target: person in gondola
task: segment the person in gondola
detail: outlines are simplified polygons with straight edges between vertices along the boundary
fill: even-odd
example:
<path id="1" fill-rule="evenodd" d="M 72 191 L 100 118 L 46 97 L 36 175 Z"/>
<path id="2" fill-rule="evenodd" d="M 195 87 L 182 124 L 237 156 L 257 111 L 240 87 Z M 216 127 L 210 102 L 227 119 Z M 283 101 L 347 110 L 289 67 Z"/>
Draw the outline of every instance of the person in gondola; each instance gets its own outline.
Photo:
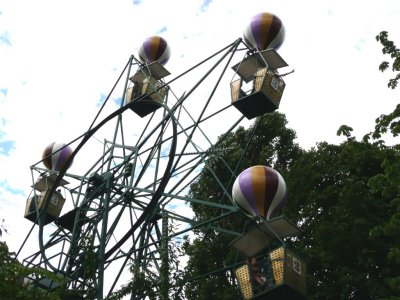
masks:
<path id="1" fill-rule="evenodd" d="M 254 282 L 260 285 L 261 285 L 265 284 L 266 280 L 266 279 L 263 275 L 262 270 L 257 261 L 254 257 L 250 259 L 251 268 L 252 272 L 252 278 Z"/>
<path id="2" fill-rule="evenodd" d="M 140 96 L 141 94 L 142 87 L 141 86 L 138 81 L 134 81 L 133 83 L 132 94 L 132 99 L 134 99 Z"/>

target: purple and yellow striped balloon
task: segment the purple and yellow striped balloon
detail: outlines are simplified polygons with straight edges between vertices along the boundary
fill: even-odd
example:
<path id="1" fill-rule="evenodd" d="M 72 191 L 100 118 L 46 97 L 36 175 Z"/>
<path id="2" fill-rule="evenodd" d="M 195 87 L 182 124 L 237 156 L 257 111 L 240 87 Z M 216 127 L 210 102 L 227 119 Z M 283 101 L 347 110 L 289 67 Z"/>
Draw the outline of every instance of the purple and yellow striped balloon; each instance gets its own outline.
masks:
<path id="1" fill-rule="evenodd" d="M 63 143 L 57 143 L 55 142 L 48 145 L 43 152 L 42 157 L 43 162 L 46 168 L 53 171 L 60 171 L 68 160 L 72 153 L 72 149 L 70 147 Z M 72 161 L 71 161 L 68 167 L 66 168 L 68 168 L 72 165 Z"/>
<path id="2" fill-rule="evenodd" d="M 281 20 L 275 15 L 271 13 L 265 12 L 256 15 L 253 17 L 250 23 L 246 28 L 244 32 L 244 39 L 246 43 L 250 46 L 254 48 L 258 48 L 260 51 L 272 48 L 276 50 L 280 48 L 285 38 L 285 28 Z"/>
<path id="3" fill-rule="evenodd" d="M 166 40 L 159 36 L 151 36 L 145 40 L 139 49 L 138 53 L 141 61 L 145 63 L 151 63 L 156 61 L 162 65 L 165 65 L 168 61 L 170 57 L 170 49 L 169 45 Z"/>
<path id="4" fill-rule="evenodd" d="M 235 180 L 232 191 L 232 197 L 235 202 L 246 214 L 254 217 L 259 216 L 269 219 L 279 214 L 286 202 L 287 196 L 286 184 L 282 176 L 275 170 L 267 166 L 257 165 L 244 170 Z"/>

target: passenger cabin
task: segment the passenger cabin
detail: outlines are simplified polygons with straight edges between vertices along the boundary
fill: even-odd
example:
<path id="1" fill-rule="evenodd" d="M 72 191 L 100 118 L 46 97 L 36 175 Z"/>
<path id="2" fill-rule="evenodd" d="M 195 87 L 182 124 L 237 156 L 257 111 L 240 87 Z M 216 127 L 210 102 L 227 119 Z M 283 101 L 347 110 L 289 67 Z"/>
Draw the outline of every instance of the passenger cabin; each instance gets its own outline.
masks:
<path id="1" fill-rule="evenodd" d="M 54 223 L 72 233 L 74 229 L 74 223 L 78 224 L 76 230 L 80 230 L 80 229 L 88 220 L 86 215 L 89 208 L 86 201 L 86 204 L 82 204 L 80 207 L 76 207 L 70 211 L 69 211 L 60 217 Z M 99 174 L 95 172 L 90 174 L 87 180 L 87 186 L 85 194 L 85 199 L 94 199 L 102 196 L 106 192 L 107 188 L 107 181 L 113 181 L 113 174 L 109 172 L 103 174 Z"/>
<path id="2" fill-rule="evenodd" d="M 33 186 L 34 189 L 33 196 L 27 199 L 26 204 L 25 213 L 24 217 L 29 220 L 37 224 L 39 221 L 39 217 L 45 206 L 48 201 L 49 203 L 46 212 L 46 218 L 45 216 L 44 226 L 54 221 L 59 217 L 65 201 L 65 199 L 59 190 L 56 190 L 49 199 L 48 194 L 50 192 L 57 177 L 57 174 L 52 174 L 48 176 L 47 175 L 41 176 L 38 180 Z M 60 181 L 59 188 L 69 183 L 63 179 Z"/>
<path id="3" fill-rule="evenodd" d="M 130 109 L 141 117 L 143 117 L 155 111 L 160 107 L 160 103 L 164 102 L 168 92 L 168 86 L 163 86 L 165 85 L 162 79 L 166 76 L 171 74 L 161 65 L 156 61 L 146 65 L 142 66 L 130 79 L 132 86 L 127 89 L 126 94 L 126 105 L 132 102 L 136 102 L 130 105 Z"/>
<path id="4" fill-rule="evenodd" d="M 231 82 L 231 95 L 232 105 L 236 107 L 246 118 L 251 119 L 274 111 L 279 108 L 280 101 L 285 87 L 285 83 L 277 70 L 288 65 L 276 51 L 275 49 L 268 49 L 260 52 L 255 52 L 247 56 L 243 60 L 232 67 L 232 68 L 239 77 Z"/>
<path id="5" fill-rule="evenodd" d="M 270 300 L 281 299 L 302 300 L 306 299 L 306 264 L 298 255 L 286 247 L 283 238 L 296 235 L 299 231 L 296 225 L 283 216 L 268 220 L 262 220 L 252 221 L 251 224 L 244 234 L 232 242 L 232 246 L 241 252 L 246 258 L 247 262 L 234 270 L 234 275 L 239 285 L 244 300 L 245 299 Z"/>

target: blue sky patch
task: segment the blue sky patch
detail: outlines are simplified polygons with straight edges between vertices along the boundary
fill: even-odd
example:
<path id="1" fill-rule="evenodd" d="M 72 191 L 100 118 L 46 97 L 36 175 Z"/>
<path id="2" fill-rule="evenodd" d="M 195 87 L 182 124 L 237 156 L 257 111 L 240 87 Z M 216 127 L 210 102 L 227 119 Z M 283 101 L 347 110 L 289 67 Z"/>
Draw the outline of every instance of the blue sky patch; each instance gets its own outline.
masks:
<path id="1" fill-rule="evenodd" d="M 0 188 L 9 192 L 15 195 L 22 195 L 24 196 L 25 194 L 23 190 L 18 188 L 14 188 L 9 185 L 8 185 L 6 181 L 2 181 L 1 183 L 0 181 Z"/>
<path id="2" fill-rule="evenodd" d="M 5 32 L 4 33 L 0 35 L 0 45 L 12 46 L 9 36 L 8 32 L 7 31 Z"/>
<path id="3" fill-rule="evenodd" d="M 0 88 L 0 94 L 4 94 L 2 95 L 7 96 L 8 90 L 7 88 Z"/>
<path id="4" fill-rule="evenodd" d="M 98 101 L 96 106 L 99 107 L 101 107 L 105 100 L 106 100 L 107 96 L 103 94 L 102 93 Z"/>
<path id="5" fill-rule="evenodd" d="M 360 39 L 359 39 L 355 46 L 354 46 L 356 50 L 361 51 L 366 42 L 367 41 L 363 38 L 362 38 Z"/>
<path id="6" fill-rule="evenodd" d="M 140 0 L 133 0 L 133 4 L 134 6 L 137 5 L 141 4 L 143 2 Z"/>
<path id="7" fill-rule="evenodd" d="M 97 107 L 101 107 L 106 100 L 107 99 L 107 95 L 103 94 L 102 93 L 96 105 Z M 121 103 L 122 97 L 119 97 L 115 98 L 108 99 L 111 100 L 119 107 Z"/>
<path id="8" fill-rule="evenodd" d="M 169 156 L 170 148 L 172 148 L 168 145 L 167 147 L 164 146 L 161 151 L 161 157 L 167 157 Z"/>
<path id="9" fill-rule="evenodd" d="M 9 140 L 7 141 L 0 141 L 0 154 L 4 154 L 7 155 L 11 152 L 10 151 L 14 149 L 15 147 L 14 148 L 15 141 Z"/>
<path id="10" fill-rule="evenodd" d="M 201 11 L 203 11 L 203 12 L 207 11 L 207 10 L 209 6 L 212 1 L 213 0 L 204 0 L 201 6 Z"/>
<path id="11" fill-rule="evenodd" d="M 167 31 L 167 27 L 166 26 L 162 27 L 159 31 L 158 29 L 157 34 L 159 34 L 163 33 Z"/>
<path id="12" fill-rule="evenodd" d="M 173 204 L 169 204 L 167 205 L 168 209 L 174 210 L 179 206 L 174 204 Z"/>
<path id="13" fill-rule="evenodd" d="M 114 98 L 113 100 L 116 105 L 119 106 L 121 105 L 122 97 L 116 97 L 118 98 Z"/>

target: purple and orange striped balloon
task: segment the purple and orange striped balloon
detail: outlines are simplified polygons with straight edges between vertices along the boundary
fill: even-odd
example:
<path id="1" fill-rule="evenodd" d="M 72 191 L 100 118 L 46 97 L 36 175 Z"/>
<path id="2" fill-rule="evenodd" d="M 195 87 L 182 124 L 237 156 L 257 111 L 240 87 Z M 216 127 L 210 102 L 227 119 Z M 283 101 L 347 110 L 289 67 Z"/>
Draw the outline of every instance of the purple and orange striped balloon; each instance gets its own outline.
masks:
<path id="1" fill-rule="evenodd" d="M 287 193 L 286 184 L 282 176 L 275 170 L 267 166 L 257 165 L 244 170 L 235 180 L 232 190 L 232 196 L 234 201 L 246 214 L 254 217 L 259 216 L 269 219 L 278 215 L 287 201 Z"/>
<path id="2" fill-rule="evenodd" d="M 43 162 L 46 168 L 53 171 L 60 171 L 64 166 L 67 162 L 72 153 L 72 149 L 70 147 L 63 143 L 57 143 L 55 142 L 48 145 L 43 152 L 42 157 Z M 71 161 L 68 167 L 66 168 L 68 168 L 72 165 L 72 161 Z"/>
<path id="3" fill-rule="evenodd" d="M 254 16 L 249 24 L 244 31 L 244 40 L 248 46 L 259 49 L 260 51 L 272 48 L 276 50 L 280 48 L 285 38 L 285 28 L 281 20 L 275 15 L 271 13 L 265 12 Z"/>
<path id="4" fill-rule="evenodd" d="M 170 49 L 169 45 L 166 40 L 159 36 L 151 36 L 145 40 L 139 49 L 138 53 L 141 61 L 145 63 L 151 63 L 156 61 L 162 65 L 165 65 L 168 61 L 170 57 Z"/>

